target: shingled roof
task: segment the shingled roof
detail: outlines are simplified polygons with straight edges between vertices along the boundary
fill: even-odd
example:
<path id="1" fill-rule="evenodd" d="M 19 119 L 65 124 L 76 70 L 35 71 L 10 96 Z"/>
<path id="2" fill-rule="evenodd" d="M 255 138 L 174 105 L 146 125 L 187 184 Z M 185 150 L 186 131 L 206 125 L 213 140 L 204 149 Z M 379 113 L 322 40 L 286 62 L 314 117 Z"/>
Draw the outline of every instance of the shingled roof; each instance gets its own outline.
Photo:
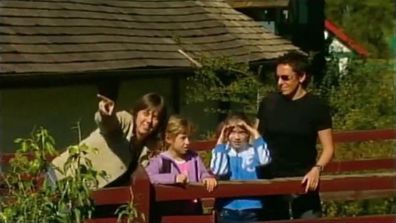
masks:
<path id="1" fill-rule="evenodd" d="M 0 76 L 33 75 L 39 73 L 78 73 L 113 70 L 124 70 L 148 68 L 192 67 L 191 62 L 177 50 L 182 49 L 189 55 L 196 58 L 203 55 L 210 56 L 229 56 L 236 62 L 249 62 L 274 59 L 288 51 L 296 49 L 290 42 L 270 32 L 251 19 L 233 9 L 223 0 L 103 0 L 0 0 Z"/>

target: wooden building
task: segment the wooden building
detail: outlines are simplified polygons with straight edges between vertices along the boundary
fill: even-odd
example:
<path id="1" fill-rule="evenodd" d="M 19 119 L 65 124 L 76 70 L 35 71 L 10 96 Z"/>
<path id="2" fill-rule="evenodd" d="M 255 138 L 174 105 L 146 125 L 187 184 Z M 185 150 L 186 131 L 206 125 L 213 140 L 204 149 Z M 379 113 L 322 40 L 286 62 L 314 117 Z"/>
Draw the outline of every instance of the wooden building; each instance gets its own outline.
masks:
<path id="1" fill-rule="evenodd" d="M 325 73 L 323 73 L 325 66 L 325 57 L 327 53 L 324 36 L 325 27 L 324 26 L 325 16 L 324 12 L 325 2 L 324 0 L 228 0 L 231 6 L 252 18 L 264 26 L 272 30 L 276 34 L 281 36 L 289 40 L 294 44 L 306 52 L 308 52 L 312 58 L 314 82 L 319 82 Z"/>
<path id="2" fill-rule="evenodd" d="M 175 0 L 171 1 L 157 0 L 116 0 L 28 1 L 1 0 L 0 8 L 0 150 L 5 151 L 13 151 L 13 138 L 27 136 L 34 126 L 43 126 L 49 129 L 56 139 L 60 148 L 78 141 L 79 136 L 85 137 L 95 126 L 93 122 L 93 114 L 97 107 L 96 95 L 98 86 L 114 86 L 118 93 L 117 106 L 122 109 L 129 108 L 135 99 L 146 92 L 153 91 L 163 94 L 173 110 L 188 116 L 202 128 L 213 128 L 215 123 L 210 123 L 210 115 L 204 114 L 199 107 L 187 106 L 182 103 L 185 92 L 182 87 L 186 75 L 192 74 L 195 68 L 188 58 L 227 56 L 236 62 L 248 62 L 252 65 L 267 63 L 288 51 L 298 49 L 290 41 L 275 34 L 233 8 L 224 0 Z M 81 129 L 81 134 L 74 128 L 78 123 Z M 186 55 L 180 54 L 180 48 Z"/>

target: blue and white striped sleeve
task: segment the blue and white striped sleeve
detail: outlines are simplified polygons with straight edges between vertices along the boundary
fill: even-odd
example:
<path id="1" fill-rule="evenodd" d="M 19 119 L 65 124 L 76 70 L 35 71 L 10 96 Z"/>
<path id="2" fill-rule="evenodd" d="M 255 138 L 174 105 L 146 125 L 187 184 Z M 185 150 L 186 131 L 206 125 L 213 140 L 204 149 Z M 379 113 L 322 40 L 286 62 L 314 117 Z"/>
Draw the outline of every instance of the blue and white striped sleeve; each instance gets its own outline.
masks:
<path id="1" fill-rule="evenodd" d="M 212 156 L 210 164 L 210 168 L 214 175 L 215 174 L 217 176 L 223 176 L 228 174 L 229 172 L 229 166 L 227 154 L 226 145 L 224 144 L 218 144 L 212 151 Z"/>
<path id="2" fill-rule="evenodd" d="M 270 153 L 267 147 L 267 144 L 261 136 L 254 141 L 254 145 L 253 146 L 255 147 L 258 154 L 260 164 L 263 165 L 269 164 L 271 162 L 271 158 Z"/>

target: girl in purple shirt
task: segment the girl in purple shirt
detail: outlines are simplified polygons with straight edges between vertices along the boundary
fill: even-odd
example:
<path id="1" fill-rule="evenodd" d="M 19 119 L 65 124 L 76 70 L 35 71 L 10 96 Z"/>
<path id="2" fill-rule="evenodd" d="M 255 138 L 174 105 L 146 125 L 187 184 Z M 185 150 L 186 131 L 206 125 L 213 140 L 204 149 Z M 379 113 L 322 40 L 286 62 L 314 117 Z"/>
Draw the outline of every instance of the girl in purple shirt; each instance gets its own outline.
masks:
<path id="1" fill-rule="evenodd" d="M 185 185 L 189 183 L 195 183 L 202 182 L 206 188 L 210 193 L 216 187 L 217 183 L 216 179 L 207 170 L 198 154 L 189 149 L 189 136 L 192 131 L 192 125 L 185 119 L 178 116 L 171 116 L 168 121 L 165 132 L 165 145 L 167 149 L 166 151 L 161 153 L 154 158 L 150 159 L 149 164 L 146 168 L 149 177 L 152 184 L 172 184 Z M 177 204 L 178 207 L 184 207 L 182 213 L 176 213 L 179 214 L 197 212 L 199 206 L 199 202 L 193 201 L 186 201 L 186 204 L 181 205 L 179 201 Z M 168 203 L 166 205 L 162 205 L 158 210 L 167 214 L 175 212 L 175 206 Z"/>

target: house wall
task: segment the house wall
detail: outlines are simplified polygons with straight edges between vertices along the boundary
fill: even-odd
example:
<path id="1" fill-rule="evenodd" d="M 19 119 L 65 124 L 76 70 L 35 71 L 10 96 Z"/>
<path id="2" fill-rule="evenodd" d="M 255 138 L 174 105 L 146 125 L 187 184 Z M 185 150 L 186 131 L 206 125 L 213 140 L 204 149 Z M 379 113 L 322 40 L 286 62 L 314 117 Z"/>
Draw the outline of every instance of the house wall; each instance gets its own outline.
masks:
<path id="1" fill-rule="evenodd" d="M 338 66 L 340 72 L 344 72 L 348 64 L 348 57 L 349 57 L 354 53 L 348 47 L 332 35 L 327 31 L 325 30 L 324 34 L 325 40 L 329 40 L 328 39 L 331 41 L 329 45 L 329 52 L 333 54 L 338 54 L 339 57 Z"/>
<path id="2" fill-rule="evenodd" d="M 84 136 L 88 134 L 89 130 L 93 128 L 94 124 L 92 120 L 92 115 L 96 108 L 96 86 L 81 85 L 82 86 L 33 88 L 3 89 L 0 92 L 1 101 L 0 102 L 0 148 L 2 152 L 6 152 L 13 151 L 16 147 L 12 140 L 19 137 L 27 138 L 34 127 L 42 126 L 48 129 L 55 138 L 58 146 L 62 148 L 68 144 L 73 143 L 78 141 L 78 133 L 71 128 L 79 121 Z"/>
<path id="3" fill-rule="evenodd" d="M 218 114 L 210 113 L 204 111 L 204 107 L 218 107 L 218 103 L 208 102 L 202 103 L 186 104 L 186 96 L 188 93 L 185 88 L 186 87 L 186 83 L 185 79 L 180 79 L 180 90 L 181 94 L 180 101 L 181 106 L 180 113 L 183 116 L 188 118 L 193 124 L 196 130 L 193 136 L 194 139 L 201 139 L 199 140 L 207 139 L 209 135 L 212 135 L 215 131 L 219 122 L 218 119 Z"/>
<path id="4" fill-rule="evenodd" d="M 352 52 L 346 45 L 341 42 L 327 31 L 325 31 L 324 34 L 325 40 L 331 38 L 331 42 L 329 48 L 329 49 L 331 52 L 342 53 L 352 53 Z"/>
<path id="5" fill-rule="evenodd" d="M 86 137 L 90 132 L 96 128 L 93 118 L 93 114 L 97 109 L 97 88 L 95 84 L 89 84 L 85 85 L 77 85 L 56 87 L 34 88 L 0 89 L 0 152 L 13 152 L 17 146 L 13 143 L 15 138 L 22 137 L 28 137 L 34 127 L 42 126 L 49 130 L 51 135 L 56 139 L 57 149 L 64 150 L 67 146 L 78 142 L 78 133 L 73 127 L 79 122 L 81 129 L 82 138 Z M 184 103 L 185 94 L 183 77 L 181 79 L 179 87 L 172 85 L 172 79 L 168 78 L 151 78 L 147 79 L 136 79 L 124 81 L 120 84 L 117 102 L 118 109 L 129 109 L 137 98 L 146 93 L 152 91 L 158 92 L 165 97 L 166 101 L 170 108 L 171 114 L 174 110 L 172 105 L 179 104 L 180 113 L 193 121 L 198 128 L 196 135 L 199 136 L 216 125 L 216 115 L 203 113 L 202 105 L 188 105 Z M 172 90 L 180 91 L 179 102 L 175 102 L 173 97 Z"/>

